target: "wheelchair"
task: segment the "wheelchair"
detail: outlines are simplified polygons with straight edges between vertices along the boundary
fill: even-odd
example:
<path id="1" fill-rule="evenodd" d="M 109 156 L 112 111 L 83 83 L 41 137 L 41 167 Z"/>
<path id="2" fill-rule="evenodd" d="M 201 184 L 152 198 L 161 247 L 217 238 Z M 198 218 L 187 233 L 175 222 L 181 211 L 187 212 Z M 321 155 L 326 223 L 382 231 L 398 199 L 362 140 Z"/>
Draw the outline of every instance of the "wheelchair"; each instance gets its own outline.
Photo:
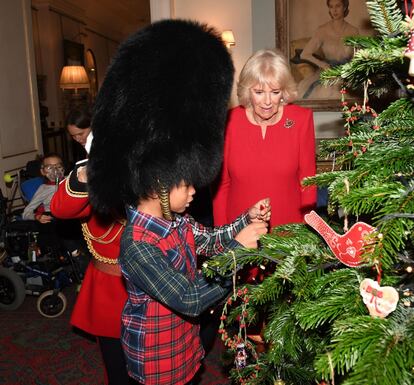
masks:
<path id="1" fill-rule="evenodd" d="M 15 220 L 16 216 L 10 213 L 7 200 L 0 191 L 0 310 L 14 310 L 19 308 L 24 301 L 26 294 L 38 296 L 37 309 L 43 317 L 53 318 L 60 316 L 65 310 L 67 306 L 67 300 L 62 290 L 72 284 L 80 285 L 87 262 L 81 260 L 79 256 L 74 256 L 71 252 L 53 247 L 48 248 L 47 252 L 41 252 L 38 243 L 38 232 L 34 230 L 34 221 Z"/>

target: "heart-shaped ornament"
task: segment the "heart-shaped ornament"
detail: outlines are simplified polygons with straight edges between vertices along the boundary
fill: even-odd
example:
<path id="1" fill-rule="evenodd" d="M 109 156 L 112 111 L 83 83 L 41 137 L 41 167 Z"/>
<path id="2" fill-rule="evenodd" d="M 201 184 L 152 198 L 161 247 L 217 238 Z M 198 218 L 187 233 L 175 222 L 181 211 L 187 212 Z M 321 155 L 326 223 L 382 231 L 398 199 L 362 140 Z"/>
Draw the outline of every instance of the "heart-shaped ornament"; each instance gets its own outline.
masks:
<path id="1" fill-rule="evenodd" d="M 392 287 L 386 286 L 382 287 L 375 281 L 371 279 L 367 278 L 361 282 L 360 287 L 360 293 L 362 297 L 364 302 L 368 309 L 371 316 L 375 316 L 377 317 L 384 318 L 393 311 L 395 310 L 399 299 L 399 295 L 396 289 Z"/>

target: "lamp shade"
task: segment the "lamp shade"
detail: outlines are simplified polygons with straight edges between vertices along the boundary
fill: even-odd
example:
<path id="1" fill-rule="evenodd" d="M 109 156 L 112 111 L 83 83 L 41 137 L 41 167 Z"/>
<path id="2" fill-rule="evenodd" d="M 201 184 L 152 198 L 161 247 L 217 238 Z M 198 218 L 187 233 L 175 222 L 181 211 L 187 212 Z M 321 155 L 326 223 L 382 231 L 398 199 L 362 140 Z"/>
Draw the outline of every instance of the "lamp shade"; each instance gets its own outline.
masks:
<path id="1" fill-rule="evenodd" d="M 60 87 L 63 89 L 72 89 L 85 88 L 89 88 L 89 80 L 85 68 L 82 66 L 64 66 L 61 73 L 60 82 Z"/>
<path id="2" fill-rule="evenodd" d="M 226 30 L 222 32 L 221 37 L 223 41 L 227 47 L 234 46 L 235 44 L 235 40 L 234 35 L 232 30 Z"/>

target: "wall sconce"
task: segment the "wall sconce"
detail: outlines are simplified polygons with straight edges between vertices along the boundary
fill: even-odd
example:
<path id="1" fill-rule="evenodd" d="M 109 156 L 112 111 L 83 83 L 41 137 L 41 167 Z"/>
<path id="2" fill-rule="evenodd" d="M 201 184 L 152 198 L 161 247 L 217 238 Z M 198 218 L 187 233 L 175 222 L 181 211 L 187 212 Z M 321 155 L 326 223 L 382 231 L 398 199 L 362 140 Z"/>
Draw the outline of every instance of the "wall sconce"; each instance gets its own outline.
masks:
<path id="1" fill-rule="evenodd" d="M 235 46 L 235 40 L 234 35 L 232 30 L 226 30 L 222 32 L 221 37 L 223 41 L 227 48 L 230 48 L 231 46 Z"/>
<path id="2" fill-rule="evenodd" d="M 82 66 L 64 66 L 61 73 L 60 82 L 60 87 L 62 90 L 69 89 L 74 89 L 76 94 L 78 89 L 89 89 L 90 85 L 89 84 L 89 80 L 85 68 Z"/>

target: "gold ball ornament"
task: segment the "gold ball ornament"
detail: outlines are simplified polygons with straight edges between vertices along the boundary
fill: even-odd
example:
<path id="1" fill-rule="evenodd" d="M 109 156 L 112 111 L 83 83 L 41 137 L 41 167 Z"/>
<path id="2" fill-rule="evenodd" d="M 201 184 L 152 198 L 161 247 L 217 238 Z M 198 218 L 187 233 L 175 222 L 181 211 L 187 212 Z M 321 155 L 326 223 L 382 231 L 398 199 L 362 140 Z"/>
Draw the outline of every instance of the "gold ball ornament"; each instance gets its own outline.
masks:
<path id="1" fill-rule="evenodd" d="M 277 379 L 276 381 L 275 379 L 274 385 L 285 385 L 285 382 L 281 379 Z"/>

